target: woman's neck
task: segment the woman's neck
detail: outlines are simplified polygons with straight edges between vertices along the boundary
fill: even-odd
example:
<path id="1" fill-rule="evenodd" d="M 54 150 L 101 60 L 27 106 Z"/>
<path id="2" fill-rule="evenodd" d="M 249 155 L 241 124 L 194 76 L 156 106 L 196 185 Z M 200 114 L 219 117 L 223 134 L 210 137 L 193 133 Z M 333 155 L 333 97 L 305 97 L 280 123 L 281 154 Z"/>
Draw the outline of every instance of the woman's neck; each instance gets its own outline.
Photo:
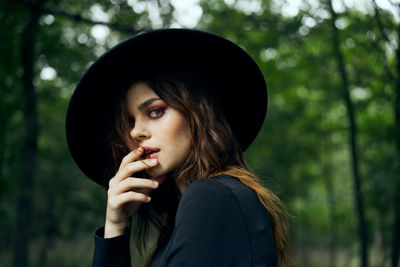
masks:
<path id="1" fill-rule="evenodd" d="M 177 185 L 180 192 L 181 196 L 183 195 L 185 190 L 186 190 L 187 186 L 182 183 L 181 183 L 177 184 Z"/>

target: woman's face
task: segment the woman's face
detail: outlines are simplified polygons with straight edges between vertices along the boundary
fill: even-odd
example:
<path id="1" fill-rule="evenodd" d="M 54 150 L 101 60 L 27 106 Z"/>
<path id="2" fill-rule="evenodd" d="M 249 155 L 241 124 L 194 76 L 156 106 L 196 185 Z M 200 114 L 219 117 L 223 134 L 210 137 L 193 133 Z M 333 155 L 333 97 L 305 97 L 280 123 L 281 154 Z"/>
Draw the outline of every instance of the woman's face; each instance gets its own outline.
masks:
<path id="1" fill-rule="evenodd" d="M 191 132 L 189 126 L 181 112 L 168 105 L 144 82 L 140 82 L 132 85 L 127 92 L 127 103 L 128 111 L 131 116 L 131 129 L 130 134 L 145 150 L 142 156 L 144 158 L 157 158 L 159 164 L 145 171 L 153 178 L 158 178 L 159 182 L 163 182 L 165 174 L 177 168 L 187 158 L 190 148 Z"/>

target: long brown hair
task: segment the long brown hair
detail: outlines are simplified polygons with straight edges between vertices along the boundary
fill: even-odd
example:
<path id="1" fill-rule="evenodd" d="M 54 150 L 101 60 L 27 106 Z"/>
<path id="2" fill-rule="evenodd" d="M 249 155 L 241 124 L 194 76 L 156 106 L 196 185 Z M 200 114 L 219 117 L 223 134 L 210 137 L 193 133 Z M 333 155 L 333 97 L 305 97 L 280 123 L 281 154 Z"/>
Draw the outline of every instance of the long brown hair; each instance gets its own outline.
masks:
<path id="1" fill-rule="evenodd" d="M 168 240 L 173 230 L 175 217 L 180 195 L 177 184 L 187 186 L 199 179 L 206 179 L 221 174 L 229 175 L 237 178 L 244 184 L 255 191 L 260 201 L 268 212 L 272 228 L 279 266 L 291 262 L 291 255 L 292 243 L 286 219 L 288 215 L 284 205 L 277 196 L 264 187 L 258 178 L 250 170 L 245 161 L 239 144 L 232 132 L 231 128 L 218 103 L 218 99 L 212 92 L 210 86 L 191 74 L 179 72 L 180 73 L 164 73 L 138 80 L 147 83 L 159 97 L 172 107 L 180 111 L 184 116 L 190 127 L 192 136 L 190 153 L 185 162 L 171 173 L 167 174 L 167 179 L 160 185 L 159 189 L 152 192 L 152 203 L 143 204 L 138 211 L 138 223 L 136 227 L 136 244 L 140 252 L 146 247 L 146 234 L 148 230 L 149 223 L 153 223 L 160 232 L 156 248 L 146 263 L 149 265 L 154 255 Z M 123 156 L 139 145 L 129 136 L 130 127 L 125 94 L 122 94 L 120 104 L 116 110 L 115 127 L 110 137 L 114 162 L 114 169 L 109 171 L 116 173 Z M 137 175 L 147 176 L 143 172 Z"/>

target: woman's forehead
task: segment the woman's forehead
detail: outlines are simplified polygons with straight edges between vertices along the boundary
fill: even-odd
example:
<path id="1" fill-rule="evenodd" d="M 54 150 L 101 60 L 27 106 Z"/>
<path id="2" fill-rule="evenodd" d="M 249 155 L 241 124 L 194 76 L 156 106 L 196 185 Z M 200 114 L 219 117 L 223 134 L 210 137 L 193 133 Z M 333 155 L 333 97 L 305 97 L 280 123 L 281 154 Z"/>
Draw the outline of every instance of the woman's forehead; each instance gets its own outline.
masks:
<path id="1" fill-rule="evenodd" d="M 142 110 L 143 104 L 145 104 L 149 102 L 150 101 L 159 100 L 160 98 L 149 85 L 144 82 L 137 82 L 139 83 L 135 83 L 127 90 L 126 100 L 129 112 L 137 112 Z"/>

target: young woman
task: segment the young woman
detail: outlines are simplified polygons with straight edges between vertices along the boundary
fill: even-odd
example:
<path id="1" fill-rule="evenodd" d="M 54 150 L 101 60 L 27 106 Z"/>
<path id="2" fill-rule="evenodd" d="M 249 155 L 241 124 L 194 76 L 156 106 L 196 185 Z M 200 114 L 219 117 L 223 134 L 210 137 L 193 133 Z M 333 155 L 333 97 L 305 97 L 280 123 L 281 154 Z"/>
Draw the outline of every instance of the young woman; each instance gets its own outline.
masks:
<path id="1" fill-rule="evenodd" d="M 71 153 L 78 165 L 88 177 L 106 188 L 108 195 L 105 225 L 95 232 L 95 252 L 93 266 L 131 266 L 129 242 L 131 233 L 134 233 L 139 248 L 147 242 L 146 228 L 152 223 L 160 231 L 156 246 L 147 261 L 147 266 L 282 266 L 290 260 L 290 237 L 285 218 L 285 212 L 279 199 L 264 187 L 247 166 L 242 153 L 252 142 L 260 129 L 266 114 L 267 100 L 265 81 L 258 67 L 245 51 L 230 41 L 212 34 L 192 30 L 170 29 L 147 32 L 131 38 L 111 50 L 94 63 L 81 80 L 72 96 L 67 114 L 67 140 Z M 138 222 L 131 226 L 131 217 L 137 214 Z"/>

